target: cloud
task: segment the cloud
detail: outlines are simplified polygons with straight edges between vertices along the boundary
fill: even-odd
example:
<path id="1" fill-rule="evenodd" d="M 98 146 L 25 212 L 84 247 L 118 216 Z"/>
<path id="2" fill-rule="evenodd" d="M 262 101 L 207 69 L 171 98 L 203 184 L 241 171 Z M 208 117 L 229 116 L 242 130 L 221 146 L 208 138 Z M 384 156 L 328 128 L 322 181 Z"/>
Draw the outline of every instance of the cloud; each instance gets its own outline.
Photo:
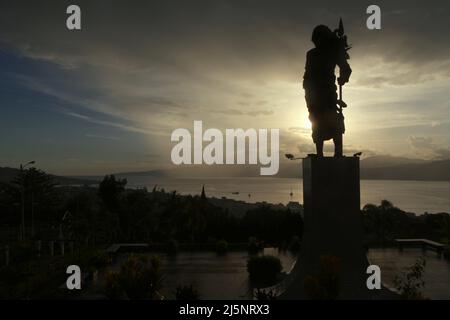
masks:
<path id="1" fill-rule="evenodd" d="M 73 117 L 92 123 L 97 124 L 114 127 L 117 128 L 127 131 L 146 134 L 157 134 L 159 133 L 149 130 L 132 126 L 126 125 L 116 122 L 101 120 L 96 119 L 88 116 L 72 112 L 67 112 L 66 115 Z"/>
<path id="2" fill-rule="evenodd" d="M 337 17 L 343 15 L 349 38 L 354 47 L 351 52 L 353 62 L 360 66 L 371 67 L 374 57 L 381 59 L 386 67 L 393 63 L 401 63 L 405 70 L 399 72 L 387 67 L 380 76 L 372 79 L 385 79 L 389 82 L 401 84 L 406 80 L 423 78 L 422 66 L 436 65 L 449 60 L 450 48 L 445 30 L 449 29 L 450 23 L 447 18 L 450 11 L 447 1 L 435 1 L 431 7 L 428 3 L 401 3 L 384 2 L 380 5 L 383 11 L 390 14 L 383 15 L 383 29 L 379 32 L 369 31 L 365 26 L 365 4 L 355 0 L 346 2 L 320 1 L 306 3 L 299 1 L 284 1 L 280 3 L 271 1 L 196 1 L 188 4 L 183 1 L 154 1 L 150 2 L 136 1 L 131 4 L 120 1 L 78 1 L 83 13 L 83 30 L 79 32 L 68 32 L 62 22 L 65 10 L 65 2 L 44 1 L 32 2 L 19 0 L 0 6 L 2 22 L 0 30 L 3 41 L 20 50 L 24 55 L 37 59 L 54 62 L 71 69 L 92 66 L 130 72 L 147 72 L 184 75 L 216 75 L 262 82 L 278 79 L 295 82 L 304 65 L 304 53 L 310 46 L 310 34 L 315 24 L 325 23 L 333 27 L 337 22 Z M 443 68 L 434 68 L 433 72 L 442 73 Z"/>
<path id="3" fill-rule="evenodd" d="M 422 137 L 410 136 L 408 139 L 408 141 L 413 148 L 418 149 L 431 149 L 434 147 L 433 140 L 431 137 Z"/>
<path id="4" fill-rule="evenodd" d="M 236 109 L 228 109 L 224 110 L 220 110 L 216 112 L 228 115 L 237 115 L 256 116 L 266 116 L 273 115 L 275 111 L 271 110 L 263 110 L 265 109 L 258 110 L 244 111 Z"/>
<path id="5" fill-rule="evenodd" d="M 310 137 L 311 133 L 310 129 L 298 128 L 289 128 L 289 130 L 281 132 L 280 137 L 280 141 L 283 144 L 280 147 L 280 154 L 290 153 L 296 155 L 294 156 L 303 157 L 312 153 L 316 154 L 316 149 L 314 143 Z M 373 156 L 379 154 L 379 152 L 365 148 L 362 148 L 358 146 L 348 144 L 344 146 L 344 154 L 348 155 L 352 155 L 358 152 L 362 152 L 363 157 Z M 334 152 L 334 145 L 331 139 L 324 143 L 324 152 L 331 154 L 335 153 Z"/>
<path id="6" fill-rule="evenodd" d="M 434 141 L 432 137 L 411 136 L 408 137 L 408 141 L 412 148 L 418 152 L 423 156 L 428 157 L 439 160 L 450 159 L 450 147 L 445 147 L 437 145 Z"/>
<path id="7" fill-rule="evenodd" d="M 311 135 L 311 129 L 303 127 L 295 126 L 297 127 L 290 127 L 289 126 L 288 131 L 293 133 L 296 134 L 307 135 Z"/>
<path id="8" fill-rule="evenodd" d="M 352 48 L 350 52 L 353 75 L 344 96 L 349 98 L 349 135 L 354 137 L 376 127 L 385 132 L 389 129 L 439 123 L 448 118 L 448 85 L 450 81 L 450 44 L 446 30 L 450 30 L 450 2 L 436 0 L 431 7 L 429 3 L 380 1 L 382 12 L 382 31 L 370 31 L 365 26 L 367 3 L 359 1 L 300 1 L 296 0 L 274 1 L 263 0 L 171 1 L 76 1 L 82 10 L 82 31 L 70 32 L 65 27 L 67 1 L 17 1 L 0 2 L 0 50 L 33 61 L 32 67 L 10 76 L 11 81 L 55 99 L 56 110 L 79 120 L 143 135 L 156 144 L 161 136 L 176 128 L 191 126 L 193 120 L 200 119 L 214 127 L 279 127 L 287 132 L 280 140 L 284 151 L 314 152 L 309 130 L 298 126 L 296 107 L 304 101 L 301 83 L 306 51 L 311 48 L 311 31 L 319 22 L 335 27 L 338 19 L 342 15 Z M 347 152 L 363 150 L 367 154 L 374 152 L 358 146 L 374 135 L 354 138 Z M 395 151 L 389 144 L 397 138 L 406 149 L 405 134 L 386 138 L 386 152 Z M 447 148 L 435 145 L 432 149 L 421 148 L 436 157 L 444 156 Z M 425 136 L 427 132 L 415 133 Z"/>
<path id="9" fill-rule="evenodd" d="M 433 150 L 435 154 L 437 159 L 446 160 L 446 159 L 450 159 L 450 147 L 444 148 L 437 147 Z"/>
<path id="10" fill-rule="evenodd" d="M 95 134 L 86 133 L 85 136 L 89 138 L 102 139 L 107 140 L 120 141 L 121 139 L 117 137 L 111 136 L 107 136 Z"/>

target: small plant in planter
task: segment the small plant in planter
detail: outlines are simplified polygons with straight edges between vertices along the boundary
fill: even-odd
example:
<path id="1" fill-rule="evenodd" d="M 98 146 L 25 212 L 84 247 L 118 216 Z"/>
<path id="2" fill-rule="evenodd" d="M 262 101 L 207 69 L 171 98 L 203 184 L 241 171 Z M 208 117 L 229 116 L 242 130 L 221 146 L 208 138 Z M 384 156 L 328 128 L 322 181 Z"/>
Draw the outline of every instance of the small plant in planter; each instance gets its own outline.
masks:
<path id="1" fill-rule="evenodd" d="M 407 268 L 394 278 L 394 282 L 395 288 L 399 291 L 402 298 L 410 300 L 420 300 L 425 299 L 421 291 L 425 284 L 423 278 L 424 270 L 425 272 L 426 260 L 421 256 L 412 266 Z"/>
<path id="2" fill-rule="evenodd" d="M 265 290 L 257 289 L 254 294 L 255 298 L 258 300 L 266 300 L 264 301 L 271 300 L 276 300 L 277 298 L 277 296 L 273 290 Z"/>
<path id="3" fill-rule="evenodd" d="M 181 286 L 177 286 L 175 293 L 176 300 L 186 300 L 190 301 L 195 300 L 199 300 L 200 296 L 198 291 L 195 289 L 193 285 L 186 286 L 188 285 L 183 286 L 179 285 Z"/>
<path id="4" fill-rule="evenodd" d="M 127 298 L 132 300 L 137 299 L 151 299 L 158 300 L 162 298 L 159 292 L 162 286 L 162 274 L 160 268 L 160 260 L 156 257 L 149 257 L 144 256 L 130 255 L 126 261 L 122 265 L 119 272 L 114 272 L 107 275 L 106 282 L 106 295 L 112 299 Z"/>
<path id="5" fill-rule="evenodd" d="M 225 254 L 228 250 L 228 242 L 224 240 L 220 240 L 216 242 L 216 244 L 215 248 L 217 253 L 220 254 Z"/>
<path id="6" fill-rule="evenodd" d="M 272 256 L 253 256 L 248 259 L 247 264 L 247 270 L 249 274 L 250 280 L 259 287 L 272 285 L 276 283 L 279 275 L 282 271 L 282 267 L 280 259 L 276 257 Z"/>

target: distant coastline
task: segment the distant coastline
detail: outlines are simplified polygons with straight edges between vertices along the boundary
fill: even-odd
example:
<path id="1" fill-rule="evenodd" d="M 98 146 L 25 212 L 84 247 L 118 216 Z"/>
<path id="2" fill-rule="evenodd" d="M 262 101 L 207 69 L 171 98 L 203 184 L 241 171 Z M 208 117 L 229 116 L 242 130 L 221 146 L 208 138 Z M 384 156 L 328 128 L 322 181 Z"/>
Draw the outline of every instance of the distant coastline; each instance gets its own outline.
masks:
<path id="1" fill-rule="evenodd" d="M 360 178 L 363 180 L 394 180 L 417 181 L 450 181 L 450 159 L 444 160 L 431 160 L 413 159 L 389 156 L 372 156 L 360 160 Z M 227 178 L 260 177 L 258 166 L 246 165 L 237 165 L 224 167 L 200 165 L 187 165 L 183 166 L 173 166 L 163 169 L 158 169 L 143 171 L 117 172 L 110 172 L 106 174 L 113 174 L 117 177 L 144 177 L 184 179 L 203 178 Z M 53 175 L 56 182 L 63 185 L 71 185 L 96 184 L 103 179 L 104 175 Z M 301 161 L 281 161 L 279 173 L 269 177 L 276 178 L 302 178 Z M 20 169 L 7 167 L 0 167 L 0 182 L 10 182 L 18 173 Z"/>
<path id="2" fill-rule="evenodd" d="M 374 156 L 360 160 L 360 178 L 367 180 L 391 180 L 424 181 L 450 181 L 450 160 L 438 160 L 432 161 L 385 156 Z M 242 165 L 230 166 L 225 168 L 214 166 L 187 165 L 183 166 L 174 166 L 170 168 L 136 172 L 125 172 L 113 173 L 119 177 L 133 177 L 148 176 L 162 178 L 225 178 L 260 177 L 258 168 L 250 165 Z M 270 177 L 277 178 L 302 178 L 301 162 L 290 161 L 280 163 L 280 169 L 278 174 Z M 73 178 L 101 180 L 103 176 L 83 176 Z"/>

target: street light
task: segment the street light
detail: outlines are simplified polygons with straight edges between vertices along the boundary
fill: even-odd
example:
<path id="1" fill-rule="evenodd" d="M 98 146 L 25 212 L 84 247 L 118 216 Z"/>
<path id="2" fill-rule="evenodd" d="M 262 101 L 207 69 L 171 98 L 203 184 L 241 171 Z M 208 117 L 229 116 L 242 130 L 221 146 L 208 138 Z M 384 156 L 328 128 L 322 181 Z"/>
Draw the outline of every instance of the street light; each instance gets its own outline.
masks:
<path id="1" fill-rule="evenodd" d="M 24 186 L 25 181 L 24 180 L 22 181 L 21 200 L 21 236 L 22 240 L 25 240 L 25 184 Z M 35 161 L 29 161 L 24 165 L 20 164 L 20 174 L 23 179 L 23 171 L 28 165 L 31 165 L 35 163 Z"/>
<path id="2" fill-rule="evenodd" d="M 289 160 L 299 160 L 303 158 L 300 157 L 294 157 L 294 155 L 292 154 L 287 153 L 289 154 L 285 154 L 285 157 Z"/>
<path id="3" fill-rule="evenodd" d="M 25 164 L 24 165 L 20 164 L 20 169 L 22 170 L 29 165 L 35 164 L 35 161 L 30 161 Z"/>

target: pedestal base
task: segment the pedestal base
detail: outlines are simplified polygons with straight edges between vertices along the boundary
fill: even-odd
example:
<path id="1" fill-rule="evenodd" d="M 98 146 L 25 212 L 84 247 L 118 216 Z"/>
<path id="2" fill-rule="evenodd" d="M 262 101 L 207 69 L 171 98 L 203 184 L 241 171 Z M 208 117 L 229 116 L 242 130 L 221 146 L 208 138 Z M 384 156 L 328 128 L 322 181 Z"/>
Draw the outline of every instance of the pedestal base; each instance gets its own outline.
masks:
<path id="1" fill-rule="evenodd" d="M 304 219 L 304 227 L 301 251 L 294 272 L 295 279 L 280 298 L 289 299 L 306 299 L 310 297 L 305 288 L 305 279 L 309 276 L 317 277 L 321 268 L 321 257 L 335 257 L 339 262 L 338 275 L 338 299 L 370 299 L 377 293 L 367 289 L 366 284 L 367 277 L 366 270 L 369 265 L 364 247 L 362 218 L 360 208 L 359 158 L 353 157 L 330 158 L 326 157 L 308 157 L 303 160 Z"/>

